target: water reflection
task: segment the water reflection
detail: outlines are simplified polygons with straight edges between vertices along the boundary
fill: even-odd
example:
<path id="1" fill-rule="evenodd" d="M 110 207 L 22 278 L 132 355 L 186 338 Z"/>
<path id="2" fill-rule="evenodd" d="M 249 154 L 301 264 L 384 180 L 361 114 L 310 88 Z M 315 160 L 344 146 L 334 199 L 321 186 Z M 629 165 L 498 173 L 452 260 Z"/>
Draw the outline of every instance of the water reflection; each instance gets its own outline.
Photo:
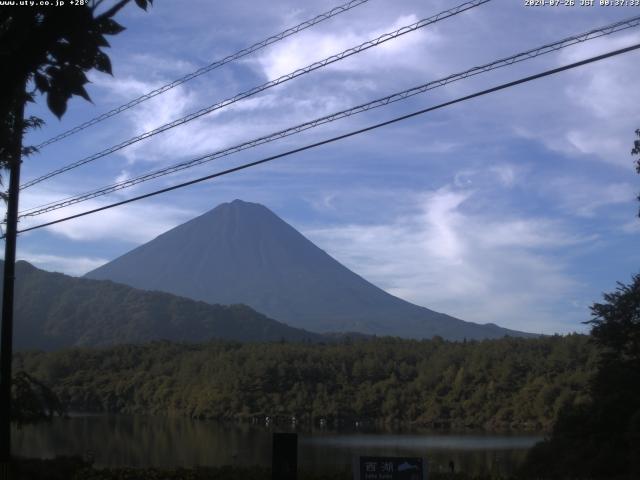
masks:
<path id="1" fill-rule="evenodd" d="M 269 466 L 271 456 L 271 435 L 274 429 L 258 426 L 232 424 L 177 418 L 134 416 L 101 416 L 74 417 L 66 420 L 56 418 L 53 423 L 25 427 L 21 430 L 13 430 L 13 448 L 17 455 L 40 457 L 52 457 L 56 455 L 87 455 L 93 457 L 97 466 L 170 467 L 185 467 L 233 464 Z M 524 458 L 527 449 L 542 437 L 533 435 L 453 434 L 447 433 L 342 432 L 315 430 L 311 431 L 299 431 L 299 461 L 301 468 L 318 471 L 349 469 L 353 455 L 409 455 L 426 457 L 433 470 L 445 469 L 451 459 L 459 470 L 475 474 L 486 473 L 509 474 Z"/>

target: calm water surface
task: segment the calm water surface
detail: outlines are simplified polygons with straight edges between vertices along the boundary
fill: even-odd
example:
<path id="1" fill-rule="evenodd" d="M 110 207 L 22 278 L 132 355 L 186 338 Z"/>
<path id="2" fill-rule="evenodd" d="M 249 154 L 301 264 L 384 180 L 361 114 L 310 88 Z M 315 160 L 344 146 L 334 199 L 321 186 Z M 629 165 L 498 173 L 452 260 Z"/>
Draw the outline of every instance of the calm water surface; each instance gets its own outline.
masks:
<path id="1" fill-rule="evenodd" d="M 100 415 L 55 419 L 53 423 L 26 427 L 13 433 L 13 450 L 18 455 L 47 458 L 59 455 L 92 455 L 97 466 L 174 467 L 212 466 L 230 464 L 270 466 L 272 427 L 232 424 L 177 418 L 133 416 L 108 416 Z M 541 439 L 542 435 L 368 431 L 338 431 L 319 430 L 299 430 L 299 464 L 302 469 L 320 471 L 349 469 L 353 455 L 425 456 L 433 470 L 445 470 L 450 460 L 454 460 L 457 470 L 473 473 L 491 473 L 510 474 L 523 459 L 528 448 Z"/>

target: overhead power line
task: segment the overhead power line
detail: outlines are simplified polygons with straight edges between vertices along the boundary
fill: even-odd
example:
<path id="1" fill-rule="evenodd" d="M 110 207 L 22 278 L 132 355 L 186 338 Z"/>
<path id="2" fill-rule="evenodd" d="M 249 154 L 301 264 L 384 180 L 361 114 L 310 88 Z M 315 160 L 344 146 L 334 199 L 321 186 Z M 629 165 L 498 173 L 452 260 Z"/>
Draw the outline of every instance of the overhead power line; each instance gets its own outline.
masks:
<path id="1" fill-rule="evenodd" d="M 25 189 L 50 178 L 96 160 L 140 141 L 191 121 L 261 92 L 351 56 L 406 34 L 433 24 L 489 2 L 490 0 L 472 0 L 409 25 L 404 26 L 392 32 L 384 34 L 378 37 L 309 65 L 238 94 L 230 98 L 209 106 L 156 128 L 92 155 L 72 163 L 22 184 L 21 189 Z"/>
<path id="2" fill-rule="evenodd" d="M 285 137 L 340 119 L 393 103 L 456 81 L 553 52 L 572 45 L 594 39 L 640 25 L 640 15 L 598 28 L 504 58 L 451 75 L 347 109 L 337 112 L 224 149 L 148 173 L 88 192 L 58 200 L 20 212 L 20 218 L 39 215 L 117 191 L 157 178 L 186 169 Z"/>
<path id="3" fill-rule="evenodd" d="M 315 17 L 267 38 L 237 52 L 215 61 L 193 72 L 153 90 L 111 110 L 59 134 L 39 144 L 36 148 L 40 149 L 70 136 L 105 120 L 131 108 L 141 103 L 202 75 L 255 52 L 324 21 L 370 1 L 368 0 L 353 0 L 334 8 Z"/>
<path id="4" fill-rule="evenodd" d="M 634 45 L 559 67 L 503 84 L 430 107 L 363 128 L 278 154 L 201 177 L 169 187 L 151 192 L 128 199 L 48 222 L 19 230 L 19 234 L 53 225 L 141 200 L 164 193 L 182 188 L 253 167 L 304 151 L 351 137 L 449 106 L 502 90 L 585 65 L 626 53 L 640 48 L 640 43 Z"/>

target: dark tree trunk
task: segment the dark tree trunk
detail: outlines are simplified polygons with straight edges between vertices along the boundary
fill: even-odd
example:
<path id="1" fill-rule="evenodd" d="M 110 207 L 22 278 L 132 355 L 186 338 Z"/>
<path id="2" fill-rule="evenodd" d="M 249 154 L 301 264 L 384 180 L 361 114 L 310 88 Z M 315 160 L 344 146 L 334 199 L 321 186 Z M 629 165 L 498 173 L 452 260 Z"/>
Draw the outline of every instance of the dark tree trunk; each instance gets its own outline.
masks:
<path id="1" fill-rule="evenodd" d="M 13 101 L 12 108 L 7 109 L 5 119 L 10 135 L 4 160 L 9 170 L 10 175 L 7 202 L 5 241 L 4 278 L 2 297 L 2 317 L 0 345 L 0 461 L 3 477 L 6 478 L 11 458 L 11 434 L 10 430 L 11 416 L 11 398 L 13 323 L 13 311 L 17 225 L 21 158 L 26 81 L 21 82 L 18 88 L 12 89 L 10 96 Z"/>

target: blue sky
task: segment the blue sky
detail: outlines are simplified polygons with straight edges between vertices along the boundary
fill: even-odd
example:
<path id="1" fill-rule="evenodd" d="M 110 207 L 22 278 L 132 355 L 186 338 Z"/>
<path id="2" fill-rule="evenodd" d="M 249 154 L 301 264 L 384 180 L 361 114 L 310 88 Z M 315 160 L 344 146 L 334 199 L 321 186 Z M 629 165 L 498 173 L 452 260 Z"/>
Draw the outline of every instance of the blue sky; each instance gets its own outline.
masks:
<path id="1" fill-rule="evenodd" d="M 632 53 L 474 100 L 237 174 L 20 236 L 19 256 L 42 268 L 79 275 L 222 203 L 237 198 L 264 204 L 345 265 L 386 290 L 405 299 L 466 320 L 543 333 L 583 331 L 589 305 L 640 270 L 638 203 L 634 198 L 640 188 L 630 152 L 636 128 L 640 128 L 639 53 Z M 21 209 L 76 194 L 249 139 L 640 13 L 640 7 L 525 7 L 523 1 L 495 0 L 489 3 L 287 83 L 23 191 Z M 111 40 L 114 77 L 92 72 L 89 90 L 93 104 L 74 98 L 61 122 L 47 112 L 41 100 L 31 111 L 47 120 L 44 130 L 30 134 L 26 143 L 36 143 L 191 71 L 338 5 L 339 1 L 294 2 L 290 0 L 215 2 L 200 0 L 182 2 L 158 0 L 148 14 L 129 6 L 118 19 L 128 30 Z M 374 0 L 259 52 L 174 89 L 146 103 L 47 148 L 24 162 L 24 181 L 330 55 L 458 4 L 454 1 Z M 152 190 L 358 128 L 546 69 L 640 42 L 640 29 L 635 28 L 428 92 L 386 108 L 379 109 L 79 205 L 24 221 L 21 226 L 30 226 Z"/>

